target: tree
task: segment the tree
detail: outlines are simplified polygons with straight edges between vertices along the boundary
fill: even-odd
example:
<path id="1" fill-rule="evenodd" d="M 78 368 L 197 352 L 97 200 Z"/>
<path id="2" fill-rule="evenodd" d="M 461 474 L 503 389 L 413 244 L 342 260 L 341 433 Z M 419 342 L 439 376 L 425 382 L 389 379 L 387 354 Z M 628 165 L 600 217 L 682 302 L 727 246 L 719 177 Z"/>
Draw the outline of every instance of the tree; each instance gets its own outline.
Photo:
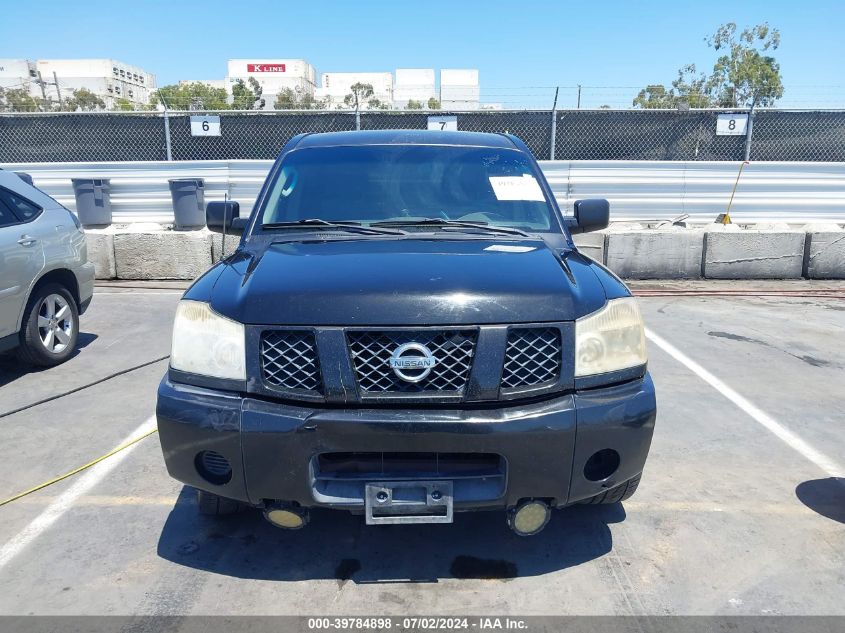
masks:
<path id="1" fill-rule="evenodd" d="M 373 85 L 357 82 L 350 87 L 351 92 L 344 97 L 344 103 L 348 106 L 353 107 L 357 111 L 361 109 L 360 106 L 372 97 L 374 93 Z"/>
<path id="2" fill-rule="evenodd" d="M 65 100 L 64 104 L 67 111 L 93 111 L 105 109 L 105 102 L 97 95 L 85 88 L 80 88 L 72 92 L 72 96 Z"/>
<path id="3" fill-rule="evenodd" d="M 428 109 L 433 110 L 437 110 L 441 109 L 441 102 L 434 97 L 430 97 L 428 101 Z"/>
<path id="4" fill-rule="evenodd" d="M 155 91 L 151 96 L 151 105 L 155 106 L 162 102 L 168 109 L 183 110 L 195 109 L 200 110 L 221 110 L 230 109 L 225 88 L 216 88 L 201 82 L 194 82 L 189 84 L 164 86 Z"/>
<path id="5" fill-rule="evenodd" d="M 134 105 L 126 98 L 119 98 L 115 100 L 113 109 L 117 111 L 134 111 L 135 109 Z"/>
<path id="6" fill-rule="evenodd" d="M 273 108 L 279 110 L 289 110 L 298 109 L 298 105 L 296 96 L 293 90 L 289 88 L 284 88 L 277 93 L 277 94 L 273 104 Z"/>
<path id="7" fill-rule="evenodd" d="M 277 94 L 273 105 L 274 109 L 281 110 L 293 110 L 300 109 L 304 110 L 311 109 L 324 109 L 325 103 L 321 100 L 316 99 L 313 95 L 306 93 L 300 96 L 293 90 L 289 88 L 284 88 Z"/>
<path id="8" fill-rule="evenodd" d="M 307 93 L 301 96 L 299 103 L 300 103 L 302 109 L 312 109 L 317 110 L 322 109 L 326 109 L 326 102 L 320 99 L 316 99 L 313 95 Z"/>
<path id="9" fill-rule="evenodd" d="M 650 109 L 671 108 L 675 107 L 675 96 L 661 84 L 652 84 L 641 90 L 637 96 L 633 101 L 633 106 L 636 107 Z"/>
<path id="10" fill-rule="evenodd" d="M 258 81 L 253 77 L 249 77 L 246 83 L 240 78 L 232 85 L 232 93 L 233 99 L 232 104 L 232 108 L 236 110 L 243 110 L 264 109 L 266 99 L 262 98 L 263 90 Z"/>
<path id="11" fill-rule="evenodd" d="M 714 35 L 706 40 L 707 44 L 715 50 L 722 52 L 716 61 L 713 74 L 710 80 L 712 89 L 720 105 L 727 107 L 773 105 L 784 93 L 779 63 L 765 52 L 778 49 L 780 42 L 780 31 L 764 22 L 751 28 L 746 28 L 737 37 L 737 28 L 735 22 L 721 25 Z"/>
<path id="12" fill-rule="evenodd" d="M 29 94 L 28 90 L 21 88 L 15 89 L 8 89 L 4 91 L 0 90 L 0 111 L 19 112 L 34 112 L 39 110 L 39 102 Z"/>
<path id="13" fill-rule="evenodd" d="M 633 101 L 634 107 L 649 108 L 675 108 L 682 105 L 694 108 L 719 107 L 753 107 L 759 105 L 772 105 L 784 94 L 779 65 L 773 57 L 763 54 L 769 50 L 777 49 L 780 43 L 780 32 L 764 23 L 744 30 L 737 36 L 735 23 L 728 23 L 719 27 L 713 36 L 705 39 L 708 46 L 724 53 L 717 58 L 711 75 L 698 73 L 694 64 L 683 66 L 678 72 L 678 76 L 669 90 L 662 84 L 650 85 L 640 91 Z"/>
<path id="14" fill-rule="evenodd" d="M 412 100 L 409 100 L 406 106 L 406 109 L 413 110 L 418 110 L 423 108 L 423 104 L 419 101 L 411 99 Z"/>

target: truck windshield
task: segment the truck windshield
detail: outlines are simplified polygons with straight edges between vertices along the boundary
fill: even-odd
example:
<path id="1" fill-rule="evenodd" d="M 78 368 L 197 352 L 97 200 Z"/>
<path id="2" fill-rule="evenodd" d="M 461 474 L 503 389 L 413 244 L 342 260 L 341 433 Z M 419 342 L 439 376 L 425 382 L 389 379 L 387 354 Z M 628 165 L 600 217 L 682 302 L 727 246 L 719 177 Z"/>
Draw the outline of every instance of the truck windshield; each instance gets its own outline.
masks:
<path id="1" fill-rule="evenodd" d="M 271 186 L 261 220 L 267 226 L 313 219 L 335 222 L 354 222 L 366 225 L 388 221 L 413 225 L 414 220 L 435 219 L 494 225 L 539 232 L 559 230 L 531 162 L 520 152 L 509 149 L 456 146 L 395 145 L 310 147 L 291 152 L 284 160 Z M 430 222 L 419 227 L 429 231 L 439 224 Z"/>

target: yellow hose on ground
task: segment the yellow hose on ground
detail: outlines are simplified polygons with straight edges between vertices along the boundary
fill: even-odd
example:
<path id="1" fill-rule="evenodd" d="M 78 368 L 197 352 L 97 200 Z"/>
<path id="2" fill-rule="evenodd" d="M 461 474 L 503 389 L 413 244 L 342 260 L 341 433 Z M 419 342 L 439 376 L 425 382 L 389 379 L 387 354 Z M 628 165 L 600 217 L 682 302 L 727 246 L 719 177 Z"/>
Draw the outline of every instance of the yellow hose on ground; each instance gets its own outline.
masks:
<path id="1" fill-rule="evenodd" d="M 137 443 L 156 432 L 156 428 L 155 428 L 113 449 L 107 453 L 67 473 L 26 490 L 0 502 L 0 507 L 22 498 L 26 496 L 70 477 L 83 471 Z"/>

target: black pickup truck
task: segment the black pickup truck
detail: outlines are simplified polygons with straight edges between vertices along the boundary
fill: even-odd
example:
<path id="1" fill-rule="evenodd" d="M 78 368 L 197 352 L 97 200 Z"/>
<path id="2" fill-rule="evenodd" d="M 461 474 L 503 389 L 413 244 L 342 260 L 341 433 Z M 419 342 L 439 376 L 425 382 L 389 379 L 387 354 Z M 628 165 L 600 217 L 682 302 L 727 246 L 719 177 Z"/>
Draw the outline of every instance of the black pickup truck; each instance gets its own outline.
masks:
<path id="1" fill-rule="evenodd" d="M 488 509 L 504 511 L 510 527 L 523 536 L 541 531 L 553 509 L 577 503 L 616 503 L 632 495 L 639 483 L 653 433 L 656 410 L 654 386 L 647 371 L 644 329 L 636 301 L 619 278 L 577 250 L 570 234 L 607 227 L 610 208 L 605 200 L 577 200 L 573 216 L 563 216 L 536 161 L 520 139 L 506 134 L 423 131 L 374 131 L 299 135 L 286 144 L 273 166 L 248 217 L 241 217 L 238 202 L 212 202 L 206 210 L 209 229 L 241 237 L 237 250 L 198 279 L 186 292 L 176 311 L 170 367 L 158 390 L 157 419 L 166 466 L 173 477 L 198 489 L 200 511 L 214 515 L 257 506 L 274 525 L 294 529 L 307 524 L 310 508 L 323 507 L 362 513 L 369 524 L 453 521 L 453 512 Z"/>

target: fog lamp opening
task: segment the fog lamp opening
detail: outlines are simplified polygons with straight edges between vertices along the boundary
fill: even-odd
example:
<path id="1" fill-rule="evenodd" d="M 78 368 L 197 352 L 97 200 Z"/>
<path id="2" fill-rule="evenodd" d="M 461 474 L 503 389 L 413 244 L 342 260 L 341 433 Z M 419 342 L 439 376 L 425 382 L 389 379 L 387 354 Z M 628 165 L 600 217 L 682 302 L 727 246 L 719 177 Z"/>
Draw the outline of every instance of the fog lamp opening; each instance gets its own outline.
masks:
<path id="1" fill-rule="evenodd" d="M 608 448 L 597 451 L 587 461 L 584 468 L 584 477 L 590 481 L 596 482 L 606 479 L 615 473 L 620 464 L 620 456 L 618 452 Z"/>
<path id="2" fill-rule="evenodd" d="M 546 525 L 550 519 L 551 515 L 551 509 L 545 501 L 529 499 L 521 502 L 512 510 L 508 514 L 508 525 L 515 533 L 521 536 L 529 536 L 539 533 Z"/>
<path id="3" fill-rule="evenodd" d="M 309 514 L 307 510 L 302 508 L 288 505 L 277 504 L 277 505 L 268 506 L 264 511 L 265 518 L 273 525 L 284 529 L 299 529 L 305 526 L 309 520 Z"/>

